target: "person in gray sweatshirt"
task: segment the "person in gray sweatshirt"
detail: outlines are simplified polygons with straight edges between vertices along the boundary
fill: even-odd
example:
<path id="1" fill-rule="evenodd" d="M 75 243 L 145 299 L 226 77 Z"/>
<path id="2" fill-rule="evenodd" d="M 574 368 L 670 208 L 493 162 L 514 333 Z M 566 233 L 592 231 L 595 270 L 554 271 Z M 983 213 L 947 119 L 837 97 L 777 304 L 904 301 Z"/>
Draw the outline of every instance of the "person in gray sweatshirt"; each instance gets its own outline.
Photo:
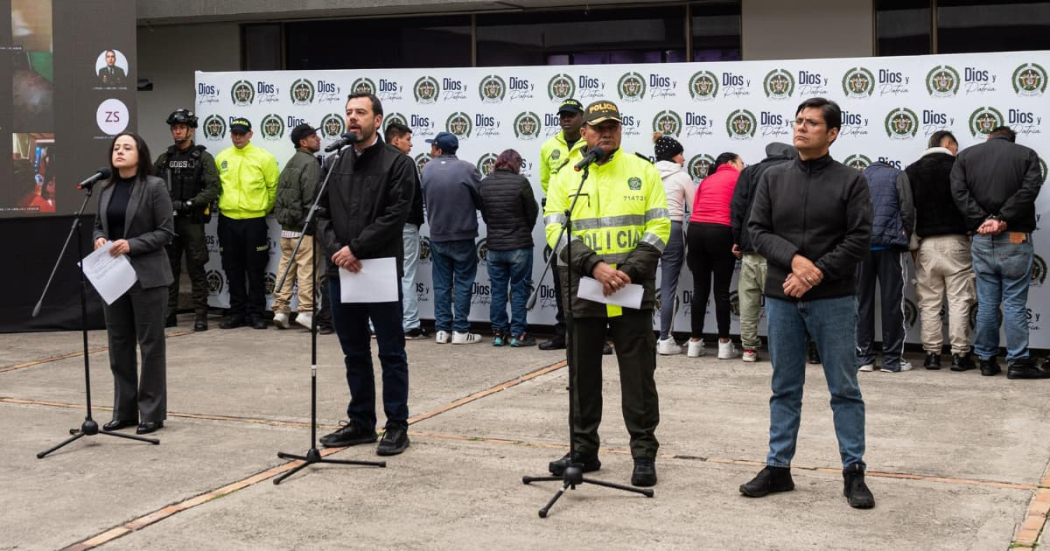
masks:
<path id="1" fill-rule="evenodd" d="M 435 297 L 435 339 L 437 343 L 468 344 L 480 343 L 482 339 L 480 335 L 469 332 L 469 315 L 473 285 L 476 277 L 478 260 L 474 240 L 478 235 L 477 211 L 482 203 L 478 189 L 481 179 L 477 168 L 471 163 L 459 160 L 455 155 L 459 147 L 458 138 L 450 132 L 440 132 L 430 141 L 432 160 L 427 163 L 422 171 L 421 186 L 430 232 L 433 280 Z M 453 286 L 455 306 L 453 313 Z"/>

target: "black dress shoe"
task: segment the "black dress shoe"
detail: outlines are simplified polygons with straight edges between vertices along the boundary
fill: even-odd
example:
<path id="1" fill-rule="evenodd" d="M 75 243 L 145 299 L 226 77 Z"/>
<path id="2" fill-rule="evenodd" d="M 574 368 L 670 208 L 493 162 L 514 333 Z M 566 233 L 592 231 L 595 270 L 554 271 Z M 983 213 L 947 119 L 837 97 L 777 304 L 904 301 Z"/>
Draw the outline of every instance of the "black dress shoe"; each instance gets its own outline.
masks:
<path id="1" fill-rule="evenodd" d="M 240 316 L 234 316 L 222 321 L 219 325 L 220 329 L 231 329 L 241 327 L 247 324 L 246 323 L 244 317 Z"/>
<path id="2" fill-rule="evenodd" d="M 176 314 L 170 314 L 166 317 L 165 324 L 166 328 L 176 327 L 177 323 Z"/>
<path id="3" fill-rule="evenodd" d="M 323 326 L 319 326 L 318 330 L 319 334 L 324 335 L 328 335 L 334 333 L 334 330 L 332 326 L 328 325 L 321 325 Z"/>
<path id="4" fill-rule="evenodd" d="M 115 419 L 103 425 L 103 431 L 114 431 L 133 426 L 137 424 L 137 420 L 117 420 Z"/>
<path id="5" fill-rule="evenodd" d="M 605 355 L 611 355 L 613 354 L 613 350 L 611 346 L 610 347 L 610 343 L 607 342 L 603 344 L 602 354 Z"/>
<path id="6" fill-rule="evenodd" d="M 970 354 L 961 355 L 957 354 L 953 354 L 951 367 L 951 371 L 962 372 L 974 369 L 976 367 L 974 364 Z"/>
<path id="7" fill-rule="evenodd" d="M 145 434 L 152 433 L 162 428 L 163 428 L 163 421 L 158 421 L 154 422 L 144 422 L 139 424 L 136 430 L 136 434 Z"/>
<path id="8" fill-rule="evenodd" d="M 808 358 L 808 363 L 814 365 L 821 364 L 821 360 L 817 349 L 814 342 L 809 343 Z"/>
<path id="9" fill-rule="evenodd" d="M 925 369 L 932 370 L 937 370 L 941 369 L 941 362 L 939 354 L 930 353 L 926 355 L 924 365 Z"/>
<path id="10" fill-rule="evenodd" d="M 1015 362 L 1008 366 L 1007 374 L 1007 378 L 1012 380 L 1023 379 L 1045 379 L 1050 378 L 1050 366 L 1045 361 L 1040 363 L 1030 359 Z"/>
<path id="11" fill-rule="evenodd" d="M 539 344 L 538 348 L 545 351 L 565 349 L 566 345 L 565 338 L 561 336 L 556 336 L 549 340 Z"/>
<path id="12" fill-rule="evenodd" d="M 204 316 L 198 316 L 196 319 L 193 330 L 196 332 L 207 331 L 208 327 L 207 318 Z"/>
<path id="13" fill-rule="evenodd" d="M 251 324 L 252 328 L 258 330 L 262 330 L 267 329 L 268 323 L 266 319 L 260 316 L 252 319 Z"/>
<path id="14" fill-rule="evenodd" d="M 740 493 L 748 497 L 765 497 L 771 493 L 775 493 L 793 491 L 795 487 L 790 472 L 790 467 L 781 467 L 767 466 L 757 474 L 752 480 L 740 486 L 739 489 Z"/>
<path id="15" fill-rule="evenodd" d="M 994 356 L 986 360 L 983 359 L 979 360 L 980 366 L 980 371 L 982 376 L 995 376 L 1002 372 L 998 364 L 995 356 Z"/>

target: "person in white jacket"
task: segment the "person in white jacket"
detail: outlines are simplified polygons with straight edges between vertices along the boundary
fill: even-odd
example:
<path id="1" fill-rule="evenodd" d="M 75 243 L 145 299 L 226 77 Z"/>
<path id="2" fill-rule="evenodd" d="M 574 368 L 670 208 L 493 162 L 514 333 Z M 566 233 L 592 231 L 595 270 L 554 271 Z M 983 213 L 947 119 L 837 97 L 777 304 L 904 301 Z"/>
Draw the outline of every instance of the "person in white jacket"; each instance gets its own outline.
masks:
<path id="1" fill-rule="evenodd" d="M 696 186 L 684 168 L 684 147 L 672 137 L 658 132 L 653 134 L 654 151 L 657 161 L 655 165 L 661 175 L 667 199 L 669 214 L 672 225 L 670 238 L 661 258 L 660 309 L 660 337 L 657 347 L 658 353 L 662 355 L 673 355 L 681 353 L 681 348 L 675 341 L 672 334 L 677 286 L 685 256 L 683 225 L 684 214 L 692 207 Z"/>

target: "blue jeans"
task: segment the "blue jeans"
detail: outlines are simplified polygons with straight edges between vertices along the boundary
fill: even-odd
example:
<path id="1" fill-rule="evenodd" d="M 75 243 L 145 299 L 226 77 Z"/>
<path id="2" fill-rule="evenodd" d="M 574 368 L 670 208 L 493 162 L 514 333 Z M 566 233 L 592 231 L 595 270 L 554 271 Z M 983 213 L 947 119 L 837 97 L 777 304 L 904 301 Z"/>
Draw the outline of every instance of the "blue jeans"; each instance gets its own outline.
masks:
<path id="1" fill-rule="evenodd" d="M 444 242 L 431 242 L 432 274 L 435 298 L 434 310 L 435 318 L 435 327 L 437 331 L 454 331 L 462 333 L 469 331 L 469 316 L 473 286 L 476 277 L 478 260 L 474 241 L 470 239 Z M 455 315 L 452 310 L 453 286 L 455 290 Z"/>
<path id="2" fill-rule="evenodd" d="M 334 326 L 343 352 L 346 369 L 346 377 L 351 396 L 347 411 L 348 418 L 366 430 L 376 428 L 375 381 L 372 357 L 370 348 L 369 319 L 374 326 L 382 371 L 384 411 L 388 424 L 407 428 L 409 375 L 402 318 L 401 302 L 342 304 L 337 299 L 341 296 L 339 277 L 329 277 L 329 295 L 334 298 L 332 311 Z"/>
<path id="3" fill-rule="evenodd" d="M 666 339 L 670 337 L 673 327 L 673 319 L 676 293 L 680 274 L 685 257 L 685 247 L 682 221 L 672 221 L 670 237 L 661 257 L 660 312 L 660 339 Z"/>
<path id="4" fill-rule="evenodd" d="M 856 297 L 847 297 L 794 302 L 768 297 L 766 304 L 768 319 L 770 356 L 773 370 L 770 404 L 770 449 L 766 464 L 778 467 L 789 467 L 795 453 L 801 413 L 808 347 L 807 331 L 813 337 L 819 352 L 831 397 L 834 424 L 843 467 L 859 464 L 864 467 L 863 457 L 865 450 L 865 406 L 859 388 L 855 363 L 857 315 Z"/>
<path id="5" fill-rule="evenodd" d="M 526 319 L 527 313 L 526 305 L 532 284 L 531 278 L 533 262 L 533 247 L 507 251 L 497 251 L 489 250 L 487 256 L 487 264 L 492 290 L 490 309 L 490 320 L 494 333 L 500 333 L 511 336 L 520 336 L 526 332 L 527 323 Z M 508 326 L 507 309 L 508 282 L 510 286 L 512 318 Z"/>
<path id="6" fill-rule="evenodd" d="M 999 310 L 1002 305 L 1002 323 L 1006 338 L 1008 364 L 1029 358 L 1029 333 L 1026 307 L 1033 260 L 1033 248 L 1030 234 L 1025 234 L 1025 243 L 1010 243 L 1010 233 L 1004 233 L 997 236 L 987 236 L 977 235 L 973 237 L 971 249 L 976 282 L 978 308 L 974 351 L 980 359 L 986 360 L 999 354 Z"/>
<path id="7" fill-rule="evenodd" d="M 415 279 L 419 260 L 420 239 L 418 226 L 407 223 L 403 226 L 404 274 L 401 281 L 403 297 L 403 327 L 406 332 L 420 327 Z"/>

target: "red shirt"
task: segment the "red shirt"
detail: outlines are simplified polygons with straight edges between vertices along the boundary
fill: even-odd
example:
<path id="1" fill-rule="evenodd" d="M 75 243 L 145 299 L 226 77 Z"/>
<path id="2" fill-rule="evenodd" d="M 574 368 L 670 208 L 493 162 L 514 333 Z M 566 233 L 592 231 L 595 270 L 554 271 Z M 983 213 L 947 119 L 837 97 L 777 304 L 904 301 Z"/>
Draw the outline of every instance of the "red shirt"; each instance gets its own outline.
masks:
<path id="1" fill-rule="evenodd" d="M 690 222 L 719 224 L 731 227 L 730 204 L 740 172 L 732 165 L 727 163 L 718 167 L 715 173 L 702 180 L 696 193 Z"/>

